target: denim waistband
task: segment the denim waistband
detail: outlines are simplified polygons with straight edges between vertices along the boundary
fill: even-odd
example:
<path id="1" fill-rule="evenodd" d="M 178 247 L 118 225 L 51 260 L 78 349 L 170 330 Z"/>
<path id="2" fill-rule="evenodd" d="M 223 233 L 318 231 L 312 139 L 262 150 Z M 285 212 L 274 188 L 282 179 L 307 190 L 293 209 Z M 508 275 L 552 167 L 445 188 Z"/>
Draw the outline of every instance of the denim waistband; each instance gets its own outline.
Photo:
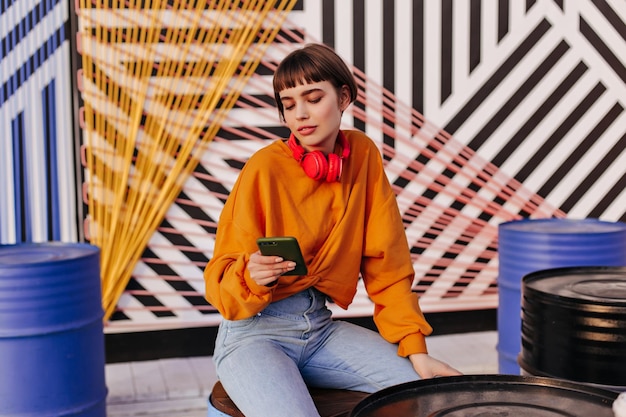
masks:
<path id="1" fill-rule="evenodd" d="M 327 295 L 314 288 L 309 288 L 305 290 L 278 301 L 269 304 L 261 313 L 277 316 L 293 316 L 294 319 L 302 318 L 305 314 L 309 315 L 313 315 L 317 312 L 327 310 L 326 305 Z"/>

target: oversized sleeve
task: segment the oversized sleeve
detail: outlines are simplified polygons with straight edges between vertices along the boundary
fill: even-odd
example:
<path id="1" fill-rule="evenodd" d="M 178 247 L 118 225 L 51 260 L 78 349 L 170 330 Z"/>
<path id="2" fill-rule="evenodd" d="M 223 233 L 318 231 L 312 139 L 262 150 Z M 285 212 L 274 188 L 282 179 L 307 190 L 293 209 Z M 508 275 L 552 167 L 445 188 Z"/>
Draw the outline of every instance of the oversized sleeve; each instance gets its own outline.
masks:
<path id="1" fill-rule="evenodd" d="M 251 159 L 242 170 L 223 208 L 218 225 L 213 256 L 204 271 L 206 298 L 226 319 L 233 320 L 248 318 L 259 312 L 272 301 L 271 287 L 260 286 L 251 278 L 247 269 L 250 254 L 257 251 L 256 238 L 264 235 L 263 208 L 262 195 L 267 186 L 257 162 Z"/>
<path id="2" fill-rule="evenodd" d="M 364 255 L 362 261 L 361 271 L 366 289 L 374 305 L 374 320 L 380 333 L 387 341 L 398 344 L 398 354 L 403 357 L 415 353 L 427 353 L 425 336 L 431 333 L 432 329 L 425 319 L 419 306 L 417 293 L 412 292 L 414 272 L 406 235 L 395 196 L 385 173 L 379 153 L 372 152 L 369 159 L 368 186 L 366 209 L 364 243 Z"/>

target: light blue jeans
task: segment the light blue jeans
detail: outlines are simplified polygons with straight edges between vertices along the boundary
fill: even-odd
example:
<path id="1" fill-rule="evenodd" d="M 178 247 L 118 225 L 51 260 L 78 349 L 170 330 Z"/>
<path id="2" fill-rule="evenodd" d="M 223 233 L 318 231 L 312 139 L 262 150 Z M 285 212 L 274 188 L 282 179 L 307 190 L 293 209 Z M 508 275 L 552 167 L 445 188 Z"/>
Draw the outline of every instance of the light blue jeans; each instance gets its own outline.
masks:
<path id="1" fill-rule="evenodd" d="M 376 332 L 347 322 L 332 320 L 330 311 L 326 306 L 326 295 L 312 288 L 279 301 L 272 303 L 260 313 L 248 319 L 233 321 L 223 320 L 218 331 L 214 356 L 218 377 L 231 398 L 246 417 L 313 417 L 319 416 L 306 386 L 353 390 L 372 393 L 389 386 L 420 379 L 409 360 L 397 355 L 397 346 L 386 341 Z"/>

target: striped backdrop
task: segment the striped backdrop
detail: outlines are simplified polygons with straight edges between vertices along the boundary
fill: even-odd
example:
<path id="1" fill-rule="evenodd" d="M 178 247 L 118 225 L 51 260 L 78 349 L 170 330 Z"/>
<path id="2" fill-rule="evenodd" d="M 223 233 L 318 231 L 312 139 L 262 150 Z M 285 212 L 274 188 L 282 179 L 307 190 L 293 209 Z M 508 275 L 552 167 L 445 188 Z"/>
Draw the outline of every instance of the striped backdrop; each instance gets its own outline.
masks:
<path id="1" fill-rule="evenodd" d="M 497 223 L 519 217 L 596 217 L 611 221 L 626 220 L 624 90 L 625 16 L 619 15 L 620 3 L 589 2 L 423 1 L 335 1 L 304 1 L 291 14 L 282 36 L 272 49 L 193 176 L 150 243 L 109 327 L 109 331 L 133 329 L 137 323 L 166 327 L 186 323 L 215 324 L 220 320 L 214 309 L 203 300 L 202 268 L 211 256 L 215 226 L 224 201 L 248 155 L 286 131 L 279 125 L 271 101 L 271 68 L 290 50 L 306 42 L 322 41 L 336 48 L 359 73 L 367 99 L 356 103 L 344 119 L 346 127 L 363 129 L 380 144 L 389 176 L 397 192 L 415 262 L 416 275 L 415 290 L 420 293 L 422 307 L 428 312 L 497 307 L 496 246 Z M 372 307 L 362 287 L 348 313 L 335 308 L 336 316 L 371 314 Z M 451 170 L 453 156 L 464 159 L 462 171 Z M 461 187 L 467 198 L 453 187 Z M 426 117 L 421 122 L 415 111 Z M 447 180 L 447 187 L 436 186 Z"/>
<path id="2" fill-rule="evenodd" d="M 80 185 L 77 180 L 80 166 L 77 160 L 73 111 L 72 75 L 70 68 L 70 40 L 69 5 L 67 1 L 49 0 L 2 0 L 0 14 L 0 135 L 0 245 L 22 242 L 62 241 L 72 242 L 80 239 L 81 218 L 78 192 Z"/>
<path id="3" fill-rule="evenodd" d="M 290 50 L 306 42 L 322 41 L 332 46 L 354 67 L 365 95 L 344 118 L 345 126 L 363 129 L 379 144 L 402 211 L 415 262 L 416 288 L 426 312 L 496 307 L 497 303 L 497 223 L 514 218 L 532 216 L 594 217 L 612 221 L 626 221 L 626 1 L 620 0 L 519 1 L 515 0 L 414 0 L 303 0 L 296 6 L 282 32 L 193 175 L 148 245 L 107 331 L 116 332 L 218 324 L 220 316 L 203 299 L 202 269 L 211 256 L 217 219 L 229 191 L 248 155 L 286 132 L 278 122 L 271 98 L 271 68 Z M 25 76 L 7 48 L 20 36 L 7 34 L 23 20 L 6 13 L 4 0 L 0 25 L 3 41 L 1 115 L 5 132 L 2 137 L 0 187 L 11 198 L 2 200 L 0 227 L 2 242 L 25 239 L 24 219 L 37 224 L 54 210 L 43 209 L 46 216 L 34 216 L 34 208 L 48 207 L 50 199 L 44 192 L 27 198 L 22 190 L 37 190 L 35 176 L 43 183 L 55 154 L 33 145 L 33 126 L 45 119 L 43 92 L 49 81 L 27 90 L 33 99 L 20 99 L 7 87 L 14 78 Z M 59 225 L 74 225 L 74 239 L 77 235 L 79 194 L 70 165 L 77 163 L 72 142 L 61 144 L 73 136 L 67 106 L 56 105 L 56 119 L 66 130 L 66 135 L 56 134 L 56 156 L 69 155 L 70 162 L 56 163 L 57 168 L 71 171 L 56 175 L 72 192 L 58 195 L 75 209 L 61 210 Z M 59 74 L 68 74 L 68 49 L 64 46 L 63 64 L 47 75 L 54 79 L 56 103 L 68 103 L 69 79 L 61 85 Z M 337 315 L 368 315 L 372 307 L 361 287 L 350 312 L 336 311 Z M 31 121 L 18 122 L 27 114 Z"/>

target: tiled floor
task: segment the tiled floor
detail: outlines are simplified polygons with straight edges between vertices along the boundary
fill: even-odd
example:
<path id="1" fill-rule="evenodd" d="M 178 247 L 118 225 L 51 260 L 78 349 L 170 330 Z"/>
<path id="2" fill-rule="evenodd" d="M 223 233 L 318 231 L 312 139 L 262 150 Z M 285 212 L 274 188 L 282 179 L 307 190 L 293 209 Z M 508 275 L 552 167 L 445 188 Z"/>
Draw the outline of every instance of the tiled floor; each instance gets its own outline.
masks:
<path id="1" fill-rule="evenodd" d="M 107 417 L 147 416 L 154 417 L 205 417 L 207 412 L 206 401 L 216 378 L 215 371 L 211 356 L 190 358 L 170 359 L 153 361 L 110 364 L 106 366 L 106 375 L 109 392 L 107 400 Z M 433 356 L 450 364 L 465 374 L 488 374 L 497 373 L 497 331 L 457 334 L 441 336 L 432 336 L 428 338 L 429 351 Z"/>

